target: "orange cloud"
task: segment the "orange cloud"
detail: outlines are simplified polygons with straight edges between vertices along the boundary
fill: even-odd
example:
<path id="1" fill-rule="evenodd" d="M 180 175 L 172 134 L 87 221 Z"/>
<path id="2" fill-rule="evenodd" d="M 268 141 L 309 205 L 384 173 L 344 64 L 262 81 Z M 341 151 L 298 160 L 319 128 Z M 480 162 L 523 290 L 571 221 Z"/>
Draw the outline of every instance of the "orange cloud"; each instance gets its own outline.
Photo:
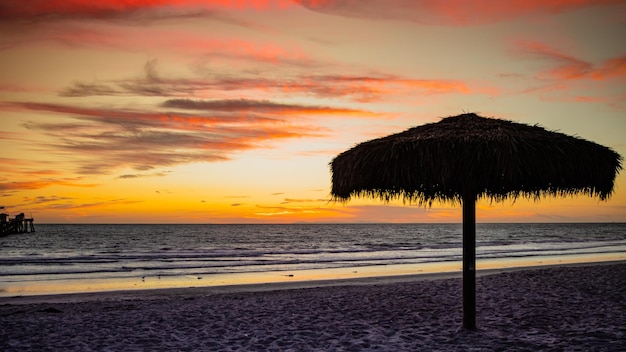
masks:
<path id="1" fill-rule="evenodd" d="M 243 123 L 264 123 L 277 122 L 277 119 L 261 116 L 236 114 L 242 110 L 236 110 L 234 114 L 203 116 L 166 112 L 144 112 L 124 110 L 88 108 L 55 104 L 35 103 L 24 102 L 12 104 L 29 110 L 34 110 L 81 116 L 83 121 L 99 121 L 103 123 L 122 125 L 128 128 L 138 127 L 147 128 L 168 128 L 174 126 L 178 129 L 190 131 L 199 130 L 218 125 L 235 125 Z M 88 129 L 90 125 L 82 123 L 68 124 L 55 123 L 47 125 L 42 123 L 36 125 L 51 130 L 57 129 Z M 31 128 L 34 124 L 28 124 Z"/>
<path id="2" fill-rule="evenodd" d="M 604 80 L 617 77 L 626 77 L 626 55 L 619 57 L 610 59 L 604 62 L 598 69 L 591 73 L 592 78 L 598 80 Z"/>
<path id="3" fill-rule="evenodd" d="M 329 75 L 330 76 L 311 77 L 299 85 L 288 87 L 296 90 L 301 89 L 316 92 L 320 95 L 333 96 L 354 96 L 357 101 L 373 101 L 391 95 L 439 94 L 448 93 L 460 93 L 465 94 L 470 93 L 470 90 L 463 81 L 440 79 L 414 79 L 399 77 L 391 75 L 367 76 Z"/>
<path id="4" fill-rule="evenodd" d="M 435 25 L 450 25 L 454 26 L 473 25 L 481 25 L 499 22 L 536 14 L 555 14 L 587 8 L 608 5 L 623 5 L 623 0 L 511 0 L 507 1 L 495 0 L 373 0 L 366 1 L 356 0 L 295 0 L 300 4 L 312 10 L 335 15 L 376 19 L 397 19 Z"/>
<path id="5" fill-rule="evenodd" d="M 604 97 L 584 96 L 577 96 L 573 99 L 577 102 L 594 103 L 606 103 L 610 101 L 608 98 Z"/>
<path id="6" fill-rule="evenodd" d="M 97 184 L 89 183 L 85 183 L 84 179 L 80 177 L 61 177 L 65 174 L 62 169 L 56 164 L 54 169 L 42 169 L 41 167 L 50 166 L 50 164 L 41 160 L 34 160 L 18 158 L 0 158 L 0 163 L 5 166 L 0 177 L 0 194 L 7 196 L 21 191 L 32 190 L 55 186 L 78 187 L 85 187 L 89 188 L 98 186 Z M 29 145 L 34 146 L 37 142 L 29 140 Z"/>
<path id="7" fill-rule="evenodd" d="M 248 89 L 257 89 L 276 90 L 288 93 L 310 94 L 322 98 L 333 98 L 342 97 L 351 99 L 358 102 L 369 102 L 385 100 L 392 95 L 415 95 L 420 94 L 424 95 L 450 93 L 469 93 L 470 89 L 462 81 L 448 80 L 428 80 L 402 78 L 390 75 L 370 76 L 335 75 L 321 75 L 319 76 L 304 76 L 290 80 L 240 80 L 237 84 Z"/>

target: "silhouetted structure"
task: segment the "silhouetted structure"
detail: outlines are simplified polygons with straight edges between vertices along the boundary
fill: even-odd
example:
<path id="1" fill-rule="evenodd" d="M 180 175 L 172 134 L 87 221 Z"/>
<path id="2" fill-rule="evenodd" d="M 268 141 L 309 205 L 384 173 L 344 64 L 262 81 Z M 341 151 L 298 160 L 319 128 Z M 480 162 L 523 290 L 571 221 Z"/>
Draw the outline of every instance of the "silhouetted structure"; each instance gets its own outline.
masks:
<path id="1" fill-rule="evenodd" d="M 5 213 L 0 213 L 0 235 L 3 236 L 11 234 L 15 234 L 31 232 L 35 232 L 34 223 L 34 218 L 25 218 L 24 212 L 17 215 L 13 219 L 9 218 L 9 215 Z"/>
<path id="2" fill-rule="evenodd" d="M 499 119 L 486 118 L 470 113 L 443 119 L 439 122 L 415 127 L 400 133 L 362 143 L 337 156 L 331 163 L 333 200 L 347 201 L 352 197 L 369 197 L 386 201 L 396 199 L 429 206 L 435 201 L 462 203 L 463 209 L 463 324 L 466 329 L 475 329 L 475 201 L 483 197 L 498 201 L 521 196 L 537 200 L 544 196 L 564 196 L 582 193 L 605 200 L 613 193 L 615 177 L 621 169 L 622 157 L 611 149 L 586 140 L 541 128 Z"/>

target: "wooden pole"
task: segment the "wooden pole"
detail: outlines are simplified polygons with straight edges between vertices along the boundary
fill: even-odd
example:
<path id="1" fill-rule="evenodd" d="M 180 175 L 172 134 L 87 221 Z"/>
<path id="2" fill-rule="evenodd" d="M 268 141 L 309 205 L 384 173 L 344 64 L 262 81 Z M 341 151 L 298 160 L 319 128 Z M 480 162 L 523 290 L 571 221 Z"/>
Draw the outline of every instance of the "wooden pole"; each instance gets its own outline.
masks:
<path id="1" fill-rule="evenodd" d="M 475 291 L 476 269 L 476 219 L 475 210 L 476 196 L 473 194 L 465 194 L 462 201 L 463 211 L 463 327 L 468 330 L 476 330 L 476 295 Z"/>

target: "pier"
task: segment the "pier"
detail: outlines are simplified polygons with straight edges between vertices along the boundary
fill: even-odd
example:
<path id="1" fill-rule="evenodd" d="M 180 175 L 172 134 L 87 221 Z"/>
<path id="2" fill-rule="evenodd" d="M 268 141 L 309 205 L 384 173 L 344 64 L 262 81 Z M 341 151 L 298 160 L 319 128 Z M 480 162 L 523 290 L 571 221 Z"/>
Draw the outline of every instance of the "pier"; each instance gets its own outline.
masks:
<path id="1" fill-rule="evenodd" d="M 26 218 L 23 212 L 15 216 L 15 218 L 9 218 L 9 215 L 3 212 L 0 216 L 0 236 L 5 236 L 5 235 L 25 233 L 31 232 L 35 232 L 34 222 L 34 218 Z"/>

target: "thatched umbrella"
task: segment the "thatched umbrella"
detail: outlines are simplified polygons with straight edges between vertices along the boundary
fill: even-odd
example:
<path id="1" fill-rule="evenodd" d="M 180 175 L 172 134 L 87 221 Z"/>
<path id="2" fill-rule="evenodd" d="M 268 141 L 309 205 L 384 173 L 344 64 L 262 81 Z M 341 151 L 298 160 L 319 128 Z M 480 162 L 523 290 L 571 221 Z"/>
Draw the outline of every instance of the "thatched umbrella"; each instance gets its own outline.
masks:
<path id="1" fill-rule="evenodd" d="M 470 113 L 443 119 L 438 122 L 415 127 L 400 133 L 362 143 L 339 155 L 331 162 L 332 182 L 332 196 L 334 200 L 346 201 L 353 197 L 369 197 L 386 201 L 397 199 L 430 207 L 434 201 L 460 203 L 463 207 L 463 324 L 466 329 L 475 329 L 475 201 L 484 197 L 496 201 L 523 196 L 537 200 L 543 196 L 561 196 L 585 194 L 605 200 L 612 194 L 616 175 L 621 169 L 622 157 L 611 149 L 583 139 L 547 130 L 538 126 L 532 126 L 499 119 L 486 118 Z"/>

